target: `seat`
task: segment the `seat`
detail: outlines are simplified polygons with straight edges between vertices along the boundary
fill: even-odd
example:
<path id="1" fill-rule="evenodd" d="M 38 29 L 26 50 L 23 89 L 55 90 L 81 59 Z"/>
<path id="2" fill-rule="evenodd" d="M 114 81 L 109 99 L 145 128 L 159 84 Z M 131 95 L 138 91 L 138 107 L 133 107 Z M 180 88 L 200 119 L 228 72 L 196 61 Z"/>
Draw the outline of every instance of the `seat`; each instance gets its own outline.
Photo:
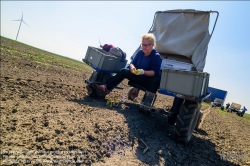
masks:
<path id="1" fill-rule="evenodd" d="M 133 81 L 128 81 L 128 85 L 129 85 L 143 91 L 146 91 L 146 88 L 142 86 L 132 82 Z"/>

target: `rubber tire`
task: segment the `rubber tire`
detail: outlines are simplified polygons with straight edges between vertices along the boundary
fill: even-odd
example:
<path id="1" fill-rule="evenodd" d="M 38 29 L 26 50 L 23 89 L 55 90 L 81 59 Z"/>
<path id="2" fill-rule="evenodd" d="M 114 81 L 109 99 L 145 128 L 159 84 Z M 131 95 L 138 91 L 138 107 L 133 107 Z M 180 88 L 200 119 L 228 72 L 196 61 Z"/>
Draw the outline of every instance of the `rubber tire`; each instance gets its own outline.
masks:
<path id="1" fill-rule="evenodd" d="M 105 95 L 104 94 L 93 87 L 94 85 L 93 84 L 91 85 L 92 84 L 86 86 L 88 92 L 87 92 L 89 96 L 89 97 L 94 98 L 105 99 Z"/>
<path id="2" fill-rule="evenodd" d="M 199 103 L 195 101 L 186 100 L 181 106 L 179 114 L 177 115 L 177 119 L 175 127 L 175 136 L 177 139 L 179 141 L 183 143 L 187 144 L 191 138 L 195 127 L 196 125 L 199 114 Z"/>
<path id="3" fill-rule="evenodd" d="M 102 82 L 105 82 L 111 77 L 107 75 L 103 75 L 101 83 Z"/>
<path id="4" fill-rule="evenodd" d="M 167 117 L 168 117 L 168 124 L 173 125 L 175 125 L 177 118 L 177 113 L 171 112 L 170 111 Z"/>
<path id="5" fill-rule="evenodd" d="M 202 120 L 203 114 L 203 112 L 199 112 L 199 115 L 196 123 L 195 130 L 198 130 L 199 128 L 199 126 Z"/>
<path id="6" fill-rule="evenodd" d="M 139 107 L 138 112 L 147 116 L 150 116 L 151 115 L 151 111 L 148 111 L 141 108 L 140 109 Z"/>
<path id="7" fill-rule="evenodd" d="M 168 124 L 173 125 L 175 125 L 177 118 L 178 113 L 179 115 L 179 111 L 184 101 L 184 99 L 179 98 L 175 97 L 173 103 L 172 107 L 171 108 L 168 112 Z"/>
<path id="8" fill-rule="evenodd" d="M 132 101 L 137 97 L 138 97 L 139 91 L 139 89 L 133 87 L 129 90 L 128 95 L 128 99 Z"/>
<path id="9" fill-rule="evenodd" d="M 87 88 L 87 92 L 89 97 L 96 98 L 97 96 L 95 90 L 95 89 L 88 85 L 85 87 Z"/>

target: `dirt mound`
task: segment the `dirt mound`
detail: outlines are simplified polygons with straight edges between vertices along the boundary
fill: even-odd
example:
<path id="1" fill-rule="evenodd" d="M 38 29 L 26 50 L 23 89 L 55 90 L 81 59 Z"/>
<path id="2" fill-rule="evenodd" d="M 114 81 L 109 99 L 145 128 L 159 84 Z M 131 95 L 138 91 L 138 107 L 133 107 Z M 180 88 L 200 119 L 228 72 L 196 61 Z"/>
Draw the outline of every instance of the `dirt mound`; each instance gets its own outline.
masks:
<path id="1" fill-rule="evenodd" d="M 127 100 L 116 107 L 111 107 L 105 99 L 95 99 L 88 97 L 84 81 L 90 75 L 89 68 L 79 65 L 84 71 L 77 70 L 69 65 L 56 64 L 56 59 L 50 61 L 43 57 L 49 53 L 15 42 L 1 38 L 1 135 L 0 139 L 1 149 L 1 165 L 10 165 L 14 163 L 37 165 L 65 164 L 88 165 L 207 165 L 245 165 L 250 164 L 250 119 L 242 118 L 233 113 L 228 113 L 217 108 L 212 108 L 207 105 L 203 106 L 205 117 L 199 130 L 195 131 L 189 143 L 185 145 L 175 141 L 173 126 L 167 125 L 167 119 L 165 115 L 154 113 L 148 116 L 138 113 L 138 105 L 144 93 L 140 92 L 139 96 L 134 102 Z M 164 108 L 172 105 L 173 97 L 158 94 L 155 104 L 155 108 Z M 121 86 L 125 89 L 112 91 L 111 96 L 117 96 L 117 99 L 128 92 L 129 88 L 125 80 Z"/>

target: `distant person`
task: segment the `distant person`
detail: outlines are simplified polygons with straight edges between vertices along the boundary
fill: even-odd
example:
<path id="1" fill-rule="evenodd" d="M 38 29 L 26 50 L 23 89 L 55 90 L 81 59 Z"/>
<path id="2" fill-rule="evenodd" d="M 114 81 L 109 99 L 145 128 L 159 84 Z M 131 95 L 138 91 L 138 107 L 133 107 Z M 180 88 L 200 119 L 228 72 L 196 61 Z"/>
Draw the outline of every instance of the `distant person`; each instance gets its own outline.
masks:
<path id="1" fill-rule="evenodd" d="M 226 105 L 226 109 L 227 111 L 230 105 L 229 101 Z"/>
<path id="2" fill-rule="evenodd" d="M 155 35 L 148 33 L 141 36 L 141 50 L 138 51 L 133 59 L 129 65 L 129 66 L 130 67 L 121 69 L 117 74 L 111 77 L 102 85 L 96 85 L 96 89 L 100 91 L 105 95 L 106 95 L 116 86 L 120 83 L 126 78 L 134 83 L 139 85 L 145 87 L 149 92 L 156 93 L 158 88 L 159 88 L 160 82 L 160 78 L 161 74 L 160 69 L 162 60 L 159 53 L 154 49 L 156 45 Z"/>
<path id="3" fill-rule="evenodd" d="M 241 109 L 242 111 L 240 114 L 241 117 L 243 117 L 244 113 L 248 110 L 245 108 L 245 106 Z"/>

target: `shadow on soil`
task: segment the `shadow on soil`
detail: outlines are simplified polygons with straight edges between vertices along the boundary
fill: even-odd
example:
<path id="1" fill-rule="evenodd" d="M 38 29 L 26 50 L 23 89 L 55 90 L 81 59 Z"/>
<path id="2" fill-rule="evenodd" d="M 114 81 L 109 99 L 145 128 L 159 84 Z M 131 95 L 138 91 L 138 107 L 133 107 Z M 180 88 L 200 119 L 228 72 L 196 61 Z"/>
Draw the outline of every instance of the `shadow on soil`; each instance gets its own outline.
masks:
<path id="1" fill-rule="evenodd" d="M 208 136 L 205 130 L 198 129 L 192 137 L 188 144 L 183 144 L 175 140 L 174 131 L 174 127 L 167 124 L 167 117 L 158 113 L 151 113 L 150 116 L 142 114 L 138 112 L 138 105 L 131 103 L 126 103 L 126 109 L 114 108 L 110 108 L 114 111 L 121 114 L 126 118 L 130 132 L 129 135 L 129 142 L 132 142 L 131 146 L 134 157 L 138 159 L 145 164 L 150 165 L 210 165 L 236 165 L 228 161 L 222 159 L 224 158 L 219 154 L 222 152 L 216 152 L 215 148 L 215 144 L 210 141 L 206 139 L 202 139 L 194 135 Z M 107 108 L 104 99 L 94 99 L 87 97 L 82 100 L 71 100 L 79 104 L 84 104 L 87 102 L 93 102 L 92 107 Z M 96 105 L 96 102 L 102 102 L 103 104 Z"/>

